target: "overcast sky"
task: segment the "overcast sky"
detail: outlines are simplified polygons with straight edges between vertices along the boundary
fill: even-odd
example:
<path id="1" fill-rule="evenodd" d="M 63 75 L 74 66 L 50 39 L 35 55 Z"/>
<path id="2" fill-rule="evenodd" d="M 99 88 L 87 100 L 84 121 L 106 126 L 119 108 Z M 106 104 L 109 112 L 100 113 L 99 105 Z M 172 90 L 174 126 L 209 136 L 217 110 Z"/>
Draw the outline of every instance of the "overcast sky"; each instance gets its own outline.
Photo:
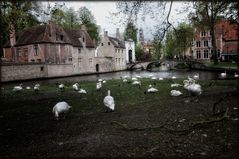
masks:
<path id="1" fill-rule="evenodd" d="M 87 7 L 92 13 L 94 16 L 96 20 L 97 25 L 101 25 L 101 35 L 105 29 L 106 30 L 108 31 L 109 35 L 114 35 L 116 31 L 116 27 L 120 29 L 120 33 L 124 31 L 125 27 L 126 26 L 121 23 L 119 23 L 117 18 L 113 17 L 110 13 L 112 12 L 116 12 L 116 2 L 110 1 L 92 1 L 94 2 L 86 1 L 69 1 L 71 2 L 63 1 L 59 1 L 59 3 L 65 3 L 66 7 L 71 8 L 69 7 L 73 7 L 76 10 L 83 6 Z M 176 25 L 180 22 L 188 20 L 187 19 L 187 15 L 186 13 L 180 14 L 177 12 L 180 11 L 184 6 L 185 8 L 186 2 L 181 2 L 177 1 L 179 2 L 173 2 L 172 11 L 171 10 L 170 21 L 175 25 Z M 154 31 L 154 26 L 159 22 L 154 20 L 153 20 L 148 16 L 146 16 L 145 21 L 139 20 L 137 24 L 137 27 L 143 29 L 145 38 L 147 40 L 152 38 L 152 34 Z M 169 8 L 169 1 L 168 3 L 166 8 Z M 166 18 L 166 16 L 160 17 L 159 15 L 159 18 Z"/>

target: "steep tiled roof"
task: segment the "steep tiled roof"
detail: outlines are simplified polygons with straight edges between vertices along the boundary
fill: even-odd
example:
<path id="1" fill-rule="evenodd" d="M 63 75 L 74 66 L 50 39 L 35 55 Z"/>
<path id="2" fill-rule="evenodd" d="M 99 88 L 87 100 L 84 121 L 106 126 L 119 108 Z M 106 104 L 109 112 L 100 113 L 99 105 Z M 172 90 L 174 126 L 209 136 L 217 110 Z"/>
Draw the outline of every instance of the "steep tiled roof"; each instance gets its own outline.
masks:
<path id="1" fill-rule="evenodd" d="M 87 31 L 83 30 L 66 29 L 59 26 L 51 23 L 52 24 L 41 25 L 35 26 L 30 28 L 24 29 L 21 33 L 17 34 L 16 44 L 15 46 L 27 45 L 31 44 L 46 43 L 55 43 L 70 44 L 74 46 L 81 47 L 83 46 L 81 42 L 80 43 L 79 38 L 84 37 L 86 43 L 86 47 L 94 47 L 94 44 Z M 8 47 L 10 46 L 9 42 L 3 47 Z"/>
<path id="2" fill-rule="evenodd" d="M 113 37 L 109 37 L 109 39 L 114 46 L 118 48 L 125 48 L 124 42 L 123 42 L 118 39 Z"/>
<path id="3" fill-rule="evenodd" d="M 80 43 L 79 38 L 83 38 L 84 36 L 84 40 L 86 44 L 86 47 L 94 48 L 94 44 L 89 35 L 87 31 L 83 30 L 67 29 L 65 27 L 65 30 L 67 34 L 70 39 L 72 45 L 77 47 L 81 47 L 83 46 L 81 42 Z"/>

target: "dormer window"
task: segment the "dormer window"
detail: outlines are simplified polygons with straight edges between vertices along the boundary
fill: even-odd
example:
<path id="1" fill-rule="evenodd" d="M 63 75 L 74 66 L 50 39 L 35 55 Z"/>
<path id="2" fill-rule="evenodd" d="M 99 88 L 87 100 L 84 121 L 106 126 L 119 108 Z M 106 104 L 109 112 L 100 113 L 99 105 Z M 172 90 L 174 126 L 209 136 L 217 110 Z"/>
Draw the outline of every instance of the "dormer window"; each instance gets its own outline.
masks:
<path id="1" fill-rule="evenodd" d="M 110 42 L 108 42 L 108 45 L 110 45 Z"/>

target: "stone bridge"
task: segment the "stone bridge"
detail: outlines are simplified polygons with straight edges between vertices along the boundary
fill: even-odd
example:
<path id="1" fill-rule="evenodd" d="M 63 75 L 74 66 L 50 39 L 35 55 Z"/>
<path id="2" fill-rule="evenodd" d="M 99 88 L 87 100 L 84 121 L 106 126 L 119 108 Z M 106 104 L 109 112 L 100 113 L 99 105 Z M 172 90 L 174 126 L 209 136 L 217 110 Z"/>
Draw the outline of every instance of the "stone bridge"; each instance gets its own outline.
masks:
<path id="1" fill-rule="evenodd" d="M 148 65 L 153 62 L 151 61 L 147 62 L 139 62 L 131 63 L 127 64 L 127 69 L 130 70 L 139 69 L 143 70 L 147 69 Z"/>
<path id="2" fill-rule="evenodd" d="M 191 60 L 160 60 L 159 62 L 155 61 L 141 62 L 139 62 L 127 64 L 127 69 L 130 70 L 139 69 L 144 70 L 146 70 L 144 69 L 149 70 L 153 67 L 157 67 L 162 65 L 166 65 L 167 66 L 171 69 L 176 68 L 174 67 L 178 65 L 179 64 L 185 64 L 189 66 L 189 68 L 202 68 L 202 69 L 206 67 L 201 63 L 197 61 Z"/>

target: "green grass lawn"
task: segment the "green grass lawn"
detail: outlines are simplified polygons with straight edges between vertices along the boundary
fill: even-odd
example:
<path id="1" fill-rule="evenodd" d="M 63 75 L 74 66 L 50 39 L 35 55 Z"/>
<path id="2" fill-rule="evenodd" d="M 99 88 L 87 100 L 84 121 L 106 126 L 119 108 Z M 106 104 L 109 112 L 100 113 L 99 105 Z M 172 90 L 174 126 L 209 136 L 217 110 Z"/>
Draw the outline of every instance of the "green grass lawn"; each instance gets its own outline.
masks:
<path id="1" fill-rule="evenodd" d="M 206 66 L 220 68 L 234 69 L 238 68 L 238 63 L 226 62 L 220 62 L 219 60 L 218 64 L 214 65 L 214 63 L 212 62 L 203 62 Z"/>
<path id="2" fill-rule="evenodd" d="M 162 129 L 156 130 L 126 131 L 112 122 L 116 121 L 132 128 L 144 128 L 165 125 L 171 129 L 177 130 L 188 128 L 193 122 L 206 120 L 213 115 L 211 109 L 214 103 L 220 99 L 225 97 L 225 91 L 229 91 L 235 89 L 238 85 L 237 80 L 200 80 L 196 82 L 202 85 L 203 94 L 198 97 L 192 97 L 181 87 L 175 89 L 183 91 L 183 95 L 179 97 L 171 97 L 169 92 L 173 89 L 169 86 L 174 82 L 182 85 L 183 79 L 175 79 L 177 80 L 166 79 L 162 81 L 144 78 L 140 80 L 142 84 L 141 88 L 131 85 L 131 83 L 123 83 L 121 79 L 109 80 L 105 83 L 100 91 L 96 91 L 96 82 L 80 82 L 81 87 L 87 91 L 87 94 L 83 94 L 73 91 L 71 82 L 64 83 L 66 87 L 65 91 L 61 92 L 56 85 L 52 84 L 41 85 L 39 93 L 36 93 L 32 90 L 24 90 L 20 92 L 12 92 L 13 87 L 8 86 L 1 90 L 0 123 L 0 156 L 3 158 L 75 158 L 93 158 L 97 157 L 102 158 L 116 158 L 127 157 L 144 158 L 149 156 L 167 158 L 173 157 L 190 158 L 192 154 L 199 157 L 201 152 L 206 152 L 206 157 L 222 155 L 226 154 L 228 159 L 233 156 L 234 150 L 226 147 L 229 144 L 236 147 L 233 143 L 238 140 L 235 124 L 233 118 L 237 117 L 237 113 L 232 107 L 238 107 L 238 96 L 234 94 L 229 95 L 218 105 L 224 109 L 229 107 L 230 120 L 213 123 L 204 127 L 196 128 L 184 134 L 179 134 Z M 52 109 L 55 104 L 61 101 L 66 101 L 72 108 L 65 118 L 58 121 L 54 120 Z M 107 90 L 111 90 L 111 94 L 114 98 L 115 102 L 115 112 L 111 113 L 105 113 L 106 109 L 103 103 L 103 99 L 107 94 Z M 150 84 L 159 89 L 159 93 L 149 94 L 143 94 Z M 183 143 L 188 147 L 182 146 L 178 146 Z M 202 137 L 206 133 L 208 137 Z M 182 153 L 178 154 L 178 148 Z M 220 129 L 220 133 L 215 131 Z M 182 118 L 186 121 L 181 122 Z"/>

